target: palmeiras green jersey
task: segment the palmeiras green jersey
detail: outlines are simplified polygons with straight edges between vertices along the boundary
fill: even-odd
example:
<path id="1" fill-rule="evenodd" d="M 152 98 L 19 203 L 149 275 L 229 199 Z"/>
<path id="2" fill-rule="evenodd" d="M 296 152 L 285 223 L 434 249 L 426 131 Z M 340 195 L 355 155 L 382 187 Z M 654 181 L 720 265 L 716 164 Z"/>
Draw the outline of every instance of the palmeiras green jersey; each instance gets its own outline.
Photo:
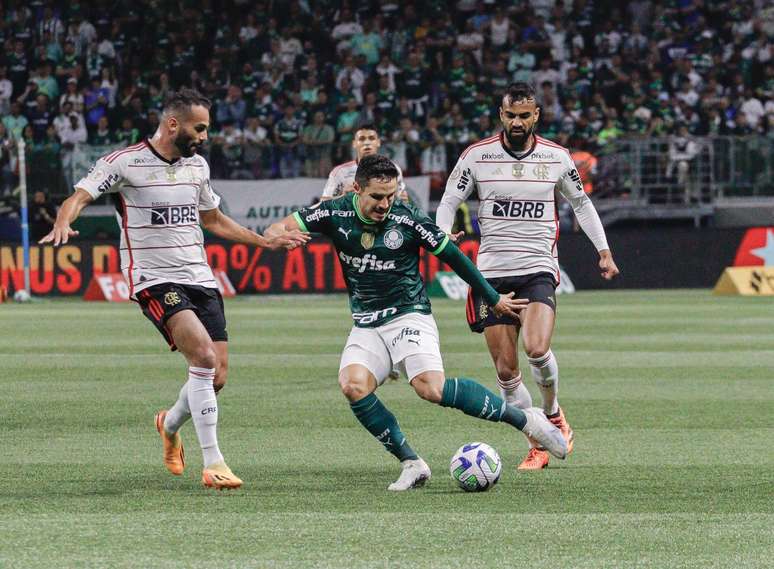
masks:
<path id="1" fill-rule="evenodd" d="M 424 248 L 436 256 L 449 244 L 449 237 L 420 209 L 396 199 L 384 221 L 378 222 L 363 218 L 358 210 L 358 194 L 349 194 L 298 211 L 293 215 L 302 230 L 321 233 L 332 239 L 339 258 L 348 289 L 353 319 L 357 327 L 377 327 L 396 317 L 409 312 L 430 313 L 431 307 L 419 269 L 419 249 Z"/>

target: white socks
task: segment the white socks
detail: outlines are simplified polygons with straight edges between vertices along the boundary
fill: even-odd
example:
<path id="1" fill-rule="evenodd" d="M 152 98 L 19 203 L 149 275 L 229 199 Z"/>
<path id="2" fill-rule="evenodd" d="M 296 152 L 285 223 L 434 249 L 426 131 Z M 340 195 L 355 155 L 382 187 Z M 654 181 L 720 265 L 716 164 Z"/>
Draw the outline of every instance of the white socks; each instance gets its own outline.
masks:
<path id="1" fill-rule="evenodd" d="M 176 433 L 185 422 L 192 417 L 188 403 L 188 390 L 189 382 L 186 382 L 182 387 L 179 393 L 179 397 L 173 406 L 168 410 L 164 423 L 164 429 L 167 433 L 172 434 Z"/>
<path id="2" fill-rule="evenodd" d="M 215 368 L 189 367 L 189 378 L 187 384 L 188 404 L 203 454 L 204 468 L 223 461 L 223 457 L 219 449 L 217 439 L 218 405 L 213 385 L 215 373 Z"/>
<path id="3" fill-rule="evenodd" d="M 522 381 L 522 375 L 520 371 L 515 377 L 507 380 L 503 380 L 498 377 L 497 380 L 501 395 L 508 405 L 514 406 L 523 409 L 528 408 L 532 406 L 532 397 L 528 390 Z"/>
<path id="4" fill-rule="evenodd" d="M 559 408 L 557 396 L 559 379 L 559 372 L 557 362 L 550 348 L 543 356 L 536 358 L 528 358 L 530 365 L 532 375 L 538 386 L 541 392 L 543 401 L 543 409 L 546 415 L 554 414 L 558 412 Z"/>

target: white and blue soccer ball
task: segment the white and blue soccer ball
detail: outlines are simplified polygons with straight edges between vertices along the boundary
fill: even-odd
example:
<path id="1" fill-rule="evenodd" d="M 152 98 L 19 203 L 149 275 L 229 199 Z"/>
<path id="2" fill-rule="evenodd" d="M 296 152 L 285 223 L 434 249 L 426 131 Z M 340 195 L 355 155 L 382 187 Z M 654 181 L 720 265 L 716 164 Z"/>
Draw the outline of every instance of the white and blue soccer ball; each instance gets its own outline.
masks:
<path id="1" fill-rule="evenodd" d="M 473 442 L 460 447 L 451 459 L 450 470 L 451 476 L 463 490 L 470 492 L 486 491 L 497 483 L 501 475 L 502 465 L 499 455 L 495 449 L 485 443 Z"/>

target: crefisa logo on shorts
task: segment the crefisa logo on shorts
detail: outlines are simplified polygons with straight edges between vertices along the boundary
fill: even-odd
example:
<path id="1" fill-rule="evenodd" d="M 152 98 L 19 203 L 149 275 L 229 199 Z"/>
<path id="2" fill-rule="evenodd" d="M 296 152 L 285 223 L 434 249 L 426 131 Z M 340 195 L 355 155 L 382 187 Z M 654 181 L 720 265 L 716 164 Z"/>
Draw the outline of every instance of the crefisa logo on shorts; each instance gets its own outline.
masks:
<path id="1" fill-rule="evenodd" d="M 395 250 L 399 248 L 403 243 L 403 238 L 402 234 L 399 230 L 395 229 L 391 229 L 385 233 L 383 240 L 385 245 L 388 249 Z"/>

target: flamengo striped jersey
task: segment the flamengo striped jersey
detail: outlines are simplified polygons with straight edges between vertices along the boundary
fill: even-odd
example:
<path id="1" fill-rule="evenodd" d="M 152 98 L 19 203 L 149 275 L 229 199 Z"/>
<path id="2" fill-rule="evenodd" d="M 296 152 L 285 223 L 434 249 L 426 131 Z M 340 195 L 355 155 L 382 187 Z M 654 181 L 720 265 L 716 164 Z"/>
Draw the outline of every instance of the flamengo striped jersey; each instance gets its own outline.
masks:
<path id="1" fill-rule="evenodd" d="M 357 168 L 357 162 L 353 160 L 336 166 L 330 173 L 322 193 L 322 197 L 327 198 L 332 198 L 341 196 L 345 192 L 345 187 L 354 181 Z M 398 165 L 393 162 L 398 170 L 398 183 L 397 192 L 399 193 L 405 189 L 405 184 L 403 178 L 402 171 Z"/>
<path id="2" fill-rule="evenodd" d="M 557 257 L 557 242 L 559 234 L 557 205 L 554 190 L 558 190 L 571 204 L 582 227 L 599 251 L 608 248 L 604 231 L 592 203 L 583 191 L 580 177 L 567 149 L 536 135 L 533 147 L 522 155 L 515 154 L 504 147 L 501 133 L 471 145 L 463 152 L 447 182 L 443 198 L 437 212 L 437 224 L 450 233 L 456 209 L 476 189 L 479 199 L 478 217 L 481 233 L 481 241 L 477 264 L 483 275 L 488 278 L 523 275 L 544 272 L 552 273 L 559 282 L 559 267 Z"/>
<path id="3" fill-rule="evenodd" d="M 209 179 L 209 168 L 204 158 L 198 155 L 169 162 L 156 152 L 147 140 L 100 158 L 85 177 L 74 185 L 96 198 L 105 193 L 117 193 L 121 231 L 120 246 L 121 268 L 130 287 L 130 297 L 135 298 L 136 293 L 152 285 L 169 282 L 213 288 L 217 286 L 207 260 L 203 244 L 203 233 L 199 224 L 199 211 L 217 209 L 221 199 L 212 190 Z"/>

